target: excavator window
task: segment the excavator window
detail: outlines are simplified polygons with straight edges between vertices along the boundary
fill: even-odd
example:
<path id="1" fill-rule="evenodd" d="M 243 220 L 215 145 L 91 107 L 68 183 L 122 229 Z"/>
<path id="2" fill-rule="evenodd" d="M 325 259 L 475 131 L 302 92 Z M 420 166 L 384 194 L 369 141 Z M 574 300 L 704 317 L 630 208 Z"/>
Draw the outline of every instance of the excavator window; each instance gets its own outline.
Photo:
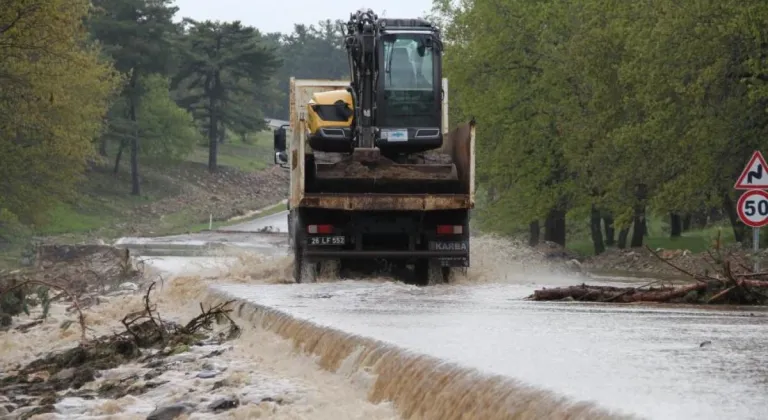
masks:
<path id="1" fill-rule="evenodd" d="M 386 63 L 384 79 L 384 86 L 386 90 L 432 90 L 433 82 L 432 62 L 433 58 L 431 48 L 425 47 L 424 35 L 418 34 L 394 34 L 385 36 L 383 40 L 384 48 L 384 62 Z"/>

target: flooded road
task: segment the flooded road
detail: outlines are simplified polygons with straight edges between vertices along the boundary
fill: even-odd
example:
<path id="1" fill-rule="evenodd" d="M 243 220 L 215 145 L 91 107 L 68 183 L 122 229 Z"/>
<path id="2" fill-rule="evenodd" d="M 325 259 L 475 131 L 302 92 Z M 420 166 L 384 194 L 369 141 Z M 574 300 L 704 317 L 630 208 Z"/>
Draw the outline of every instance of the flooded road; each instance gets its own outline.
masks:
<path id="1" fill-rule="evenodd" d="M 474 241 L 472 274 L 459 284 L 424 288 L 378 279 L 367 281 L 338 280 L 315 284 L 275 284 L 289 282 L 287 235 L 279 233 L 253 233 L 268 226 L 272 232 L 286 230 L 286 211 L 257 220 L 218 231 L 164 238 L 123 238 L 120 243 L 136 254 L 156 255 L 147 263 L 163 270 L 182 267 L 184 272 L 210 277 L 222 272 L 210 287 L 227 296 L 252 303 L 255 312 L 276 311 L 270 318 L 260 314 L 264 327 L 302 345 L 316 350 L 319 363 L 332 372 L 351 362 L 357 350 L 361 361 L 407 354 L 426 355 L 456 367 L 391 361 L 355 368 L 367 372 L 392 364 L 389 371 L 382 371 L 368 398 L 392 398 L 402 414 L 421 412 L 439 418 L 465 410 L 468 397 L 497 410 L 470 418 L 499 418 L 501 412 L 515 412 L 522 418 L 610 418 L 602 414 L 561 408 L 556 395 L 593 403 L 616 413 L 654 419 L 764 419 L 768 398 L 768 313 L 758 308 L 715 310 L 699 307 L 592 304 L 573 302 L 534 302 L 523 299 L 537 288 L 572 284 L 610 282 L 614 285 L 647 283 L 643 277 L 592 277 L 553 274 L 526 261 L 514 248 L 481 237 Z M 446 377 L 436 372 L 460 368 L 507 379 L 472 378 L 455 372 L 451 390 L 437 391 L 428 404 L 420 384 Z M 250 280 L 229 281 L 233 274 L 227 267 L 240 261 Z M 256 264 L 237 259 L 237 253 L 262 255 Z M 184 247 L 197 250 L 194 259 L 177 250 Z M 555 394 L 537 394 L 527 389 L 529 385 Z"/>
<path id="2" fill-rule="evenodd" d="M 266 286 L 224 284 L 215 286 L 224 292 L 317 324 L 394 344 L 400 347 L 477 369 L 487 374 L 500 374 L 580 400 L 594 401 L 606 408 L 653 419 L 764 419 L 768 395 L 768 319 L 765 312 L 747 311 L 718 312 L 695 309 L 674 309 L 570 303 L 543 303 L 524 301 L 534 287 L 517 285 L 486 285 L 419 288 L 393 283 L 375 284 L 345 281 L 340 283 Z"/>
<path id="3" fill-rule="evenodd" d="M 287 221 L 288 211 L 282 211 L 277 213 L 249 221 L 237 224 L 226 228 L 227 230 L 236 231 L 249 231 L 253 232 L 257 231 L 268 230 L 274 232 L 288 233 Z"/>

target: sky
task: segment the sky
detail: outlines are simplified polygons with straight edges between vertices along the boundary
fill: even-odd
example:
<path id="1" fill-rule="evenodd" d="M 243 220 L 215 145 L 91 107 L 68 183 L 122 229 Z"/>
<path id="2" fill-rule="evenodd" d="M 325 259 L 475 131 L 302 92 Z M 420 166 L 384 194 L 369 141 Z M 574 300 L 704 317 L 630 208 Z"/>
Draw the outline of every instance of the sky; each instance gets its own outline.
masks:
<path id="1" fill-rule="evenodd" d="M 294 23 L 314 24 L 321 20 L 329 19 L 333 20 L 337 19 L 348 20 L 350 13 L 362 8 L 370 8 L 380 16 L 405 18 L 422 16 L 431 10 L 432 0 L 283 0 L 176 0 L 175 5 L 180 8 L 176 15 L 179 20 L 184 16 L 197 20 L 216 20 L 227 21 L 240 20 L 243 24 L 255 27 L 262 33 L 279 32 L 288 33 L 292 32 Z"/>

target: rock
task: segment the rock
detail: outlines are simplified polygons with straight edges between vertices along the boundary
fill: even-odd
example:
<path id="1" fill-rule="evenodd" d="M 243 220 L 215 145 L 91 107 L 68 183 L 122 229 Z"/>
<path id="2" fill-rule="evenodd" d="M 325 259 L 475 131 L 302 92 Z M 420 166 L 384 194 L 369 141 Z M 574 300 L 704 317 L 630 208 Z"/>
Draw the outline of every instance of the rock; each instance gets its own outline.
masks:
<path id="1" fill-rule="evenodd" d="M 223 397 L 225 398 L 220 398 L 212 402 L 208 407 L 208 409 L 215 412 L 218 411 L 223 411 L 235 408 L 239 406 L 239 400 L 235 397 Z"/>
<path id="2" fill-rule="evenodd" d="M 188 404 L 174 404 L 170 405 L 159 407 L 152 412 L 147 416 L 146 420 L 171 420 L 176 418 L 193 410 L 192 406 Z"/>
<path id="3" fill-rule="evenodd" d="M 713 343 L 709 340 L 707 340 L 705 341 L 701 343 L 700 342 L 700 347 L 703 347 L 711 345 Z"/>
<path id="4" fill-rule="evenodd" d="M 0 416 L 5 416 L 9 414 L 10 413 L 4 406 L 0 405 Z"/>
<path id="5" fill-rule="evenodd" d="M 565 263 L 566 267 L 571 270 L 580 272 L 582 269 L 582 265 L 579 261 L 575 259 L 571 259 Z"/>
<path id="6" fill-rule="evenodd" d="M 217 349 L 219 350 L 215 350 L 208 354 L 204 356 L 201 357 L 205 358 L 209 358 L 213 357 L 218 356 L 224 353 L 225 349 Z"/>
<path id="7" fill-rule="evenodd" d="M 266 398 L 262 398 L 261 402 L 273 402 L 279 405 L 281 405 L 285 402 L 284 401 L 283 399 L 279 397 L 275 398 L 269 397 L 264 397 Z"/>
<path id="8" fill-rule="evenodd" d="M 140 288 L 139 287 L 136 283 L 130 282 L 126 282 L 121 284 L 120 283 L 119 289 L 122 290 L 132 291 L 136 291 Z"/>
<path id="9" fill-rule="evenodd" d="M 196 375 L 198 378 L 205 379 L 213 378 L 217 376 L 218 376 L 219 372 L 210 370 L 205 370 L 200 372 Z"/>
<path id="10" fill-rule="evenodd" d="M 144 379 L 148 381 L 153 379 L 163 374 L 163 370 L 159 369 L 154 369 L 149 372 L 145 373 L 144 378 Z"/>
<path id="11" fill-rule="evenodd" d="M 66 381 L 71 380 L 74 376 L 75 372 L 75 368 L 66 368 L 61 370 L 55 374 L 49 379 L 52 381 Z"/>

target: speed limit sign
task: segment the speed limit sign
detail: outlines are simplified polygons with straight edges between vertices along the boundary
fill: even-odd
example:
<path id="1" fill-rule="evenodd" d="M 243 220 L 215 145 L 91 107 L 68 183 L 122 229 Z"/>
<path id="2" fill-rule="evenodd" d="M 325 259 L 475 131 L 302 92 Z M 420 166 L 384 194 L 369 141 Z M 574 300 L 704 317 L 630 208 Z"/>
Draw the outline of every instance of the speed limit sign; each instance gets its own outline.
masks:
<path id="1" fill-rule="evenodd" d="M 762 190 L 749 190 L 740 197 L 737 204 L 738 214 L 743 223 L 748 226 L 757 228 L 768 225 L 768 193 Z"/>

